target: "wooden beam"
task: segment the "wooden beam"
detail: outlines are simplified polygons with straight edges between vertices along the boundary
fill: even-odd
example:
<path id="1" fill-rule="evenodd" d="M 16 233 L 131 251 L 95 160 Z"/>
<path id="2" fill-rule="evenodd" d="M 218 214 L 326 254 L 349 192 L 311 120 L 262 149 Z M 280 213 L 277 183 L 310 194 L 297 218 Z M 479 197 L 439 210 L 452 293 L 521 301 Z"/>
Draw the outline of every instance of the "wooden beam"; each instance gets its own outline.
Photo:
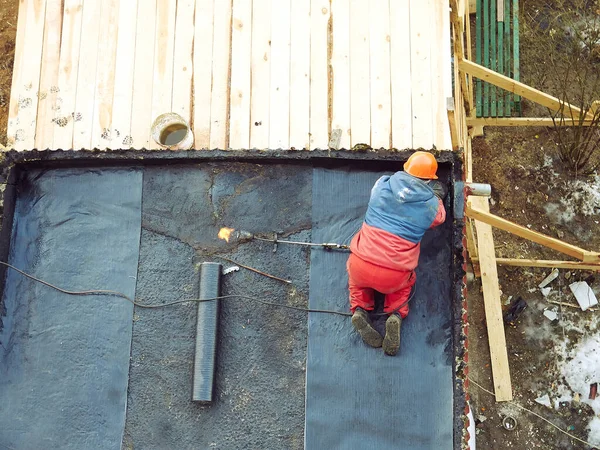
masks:
<path id="1" fill-rule="evenodd" d="M 525 126 L 536 127 L 545 127 L 562 126 L 566 127 L 575 126 L 585 126 L 600 125 L 596 120 L 595 124 L 591 119 L 586 119 L 581 121 L 576 118 L 572 119 L 557 118 L 555 123 L 552 118 L 509 117 L 501 118 L 479 118 L 471 117 L 467 119 L 467 125 L 473 127 L 486 126 L 509 127 Z"/>
<path id="2" fill-rule="evenodd" d="M 472 205 L 467 204 L 465 212 L 468 217 L 475 219 L 511 233 L 576 258 L 584 262 L 596 262 L 600 263 L 600 254 L 587 251 L 578 247 L 534 231 L 492 214 L 476 207 L 474 202 Z"/>
<path id="3" fill-rule="evenodd" d="M 582 262 L 572 261 L 544 260 L 511 258 L 510 258 L 496 258 L 497 265 L 502 265 L 522 267 L 532 267 L 553 268 L 577 270 L 585 270 L 600 271 L 600 264 L 591 264 Z M 478 256 L 471 256 L 471 259 L 474 264 L 479 262 Z"/>
<path id="4" fill-rule="evenodd" d="M 459 68 L 461 71 L 472 75 L 495 86 L 499 87 L 533 101 L 554 111 L 560 111 L 565 115 L 576 117 L 581 114 L 581 109 L 548 94 L 515 80 L 468 60 L 464 59 L 459 61 Z"/>
<path id="5" fill-rule="evenodd" d="M 457 150 L 459 146 L 458 132 L 457 127 L 455 116 L 455 112 L 454 97 L 447 97 L 447 109 L 448 121 L 450 130 L 452 145 L 452 150 Z"/>
<path id="6" fill-rule="evenodd" d="M 475 14 L 476 12 L 476 0 L 469 0 L 469 14 Z"/>
<path id="7" fill-rule="evenodd" d="M 492 229 L 490 225 L 476 220 L 477 236 L 483 293 L 493 379 L 496 401 L 512 401 L 512 393 L 510 372 L 506 344 L 498 278 Z M 469 202 L 479 210 L 489 211 L 488 199 L 484 197 L 471 197 Z"/>

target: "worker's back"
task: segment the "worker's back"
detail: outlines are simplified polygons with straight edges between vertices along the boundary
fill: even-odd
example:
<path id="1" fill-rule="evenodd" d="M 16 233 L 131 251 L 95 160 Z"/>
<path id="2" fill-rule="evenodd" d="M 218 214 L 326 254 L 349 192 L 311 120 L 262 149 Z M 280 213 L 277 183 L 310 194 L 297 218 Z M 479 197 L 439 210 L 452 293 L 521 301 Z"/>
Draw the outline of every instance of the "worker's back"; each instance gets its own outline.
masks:
<path id="1" fill-rule="evenodd" d="M 352 241 L 351 250 L 360 257 L 379 266 L 401 270 L 412 270 L 418 265 L 419 245 L 426 230 L 445 221 L 445 212 L 443 205 L 426 182 L 403 172 L 397 172 L 393 175 L 381 177 L 373 187 L 364 224 L 361 230 Z"/>

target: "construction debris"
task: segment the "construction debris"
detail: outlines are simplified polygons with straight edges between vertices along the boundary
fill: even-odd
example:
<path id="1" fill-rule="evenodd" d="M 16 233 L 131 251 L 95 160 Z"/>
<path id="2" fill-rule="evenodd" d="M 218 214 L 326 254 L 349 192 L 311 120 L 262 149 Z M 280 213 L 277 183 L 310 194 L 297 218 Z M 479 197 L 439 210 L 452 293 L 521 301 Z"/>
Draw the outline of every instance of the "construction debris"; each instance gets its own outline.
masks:
<path id="1" fill-rule="evenodd" d="M 545 310 L 543 314 L 544 314 L 545 317 L 552 321 L 556 320 L 558 317 L 558 316 L 557 312 L 549 310 Z"/>
<path id="2" fill-rule="evenodd" d="M 598 304 L 597 299 L 593 291 L 590 287 L 585 281 L 570 283 L 569 287 L 571 290 L 582 310 L 585 311 L 589 308 Z"/>
<path id="3" fill-rule="evenodd" d="M 514 325 L 517 319 L 523 310 L 527 308 L 527 303 L 519 296 L 512 304 L 509 309 L 504 316 L 504 323 Z"/>
<path id="4" fill-rule="evenodd" d="M 544 395 L 535 399 L 535 402 L 541 405 L 545 406 L 549 408 L 552 408 L 552 406 L 549 395 L 547 394 Z"/>
<path id="5" fill-rule="evenodd" d="M 540 288 L 540 291 L 544 297 L 547 297 L 551 291 L 553 289 L 550 287 L 543 287 L 545 288 Z"/>
<path id="6" fill-rule="evenodd" d="M 545 287 L 558 277 L 559 273 L 558 269 L 554 268 L 551 272 L 538 286 L 541 289 L 545 288 Z"/>
<path id="7" fill-rule="evenodd" d="M 589 399 L 591 400 L 595 400 L 597 395 L 597 390 L 598 384 L 597 382 L 591 384 L 590 387 Z"/>

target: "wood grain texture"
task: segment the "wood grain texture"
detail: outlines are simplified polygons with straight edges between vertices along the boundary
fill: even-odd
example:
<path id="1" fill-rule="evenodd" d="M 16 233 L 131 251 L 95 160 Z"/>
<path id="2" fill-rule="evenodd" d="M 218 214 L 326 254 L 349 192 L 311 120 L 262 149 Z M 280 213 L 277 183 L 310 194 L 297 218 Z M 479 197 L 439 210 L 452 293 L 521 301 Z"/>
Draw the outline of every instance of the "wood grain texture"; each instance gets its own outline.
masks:
<path id="1" fill-rule="evenodd" d="M 271 0 L 253 0 L 252 33 L 251 78 L 251 85 L 250 148 L 265 149 L 269 148 L 269 123 L 271 63 Z"/>
<path id="2" fill-rule="evenodd" d="M 390 1 L 390 29 L 391 37 L 390 48 L 392 65 L 391 76 L 392 127 L 392 147 L 398 149 L 405 149 L 412 148 L 412 112 L 411 45 L 407 45 L 407 35 L 410 28 L 410 14 L 409 10 L 410 4 L 409 0 Z"/>
<path id="3" fill-rule="evenodd" d="M 63 12 L 63 0 L 47 0 L 42 61 L 38 99 L 38 106 L 35 137 L 35 148 L 40 149 L 54 149 L 53 140 L 55 126 L 55 112 L 57 107 L 59 66 L 60 62 L 60 48 Z"/>
<path id="4" fill-rule="evenodd" d="M 132 147 L 131 127 L 135 66 L 136 34 L 138 7 L 138 0 L 131 0 L 120 3 L 118 25 L 118 38 L 117 43 L 113 101 L 112 105 L 112 122 L 111 129 L 113 133 L 111 144 L 112 149 L 128 148 Z"/>
<path id="5" fill-rule="evenodd" d="M 270 98 L 269 149 L 289 149 L 290 114 L 290 51 L 291 37 L 290 33 L 291 21 L 291 0 L 273 0 L 271 6 L 271 67 Z"/>
<path id="6" fill-rule="evenodd" d="M 211 149 L 226 149 L 228 145 L 229 88 L 230 76 L 230 55 L 232 0 L 215 0 L 214 7 L 214 15 L 212 71 L 211 113 L 210 146 Z"/>
<path id="7" fill-rule="evenodd" d="M 332 57 L 331 61 L 332 73 L 332 116 L 331 131 L 336 130 L 341 130 L 341 137 L 339 143 L 339 149 L 350 149 L 350 143 L 351 124 L 350 119 L 350 43 L 350 4 L 349 0 L 336 0 L 331 4 L 332 14 Z"/>
<path id="8" fill-rule="evenodd" d="M 154 58 L 155 47 L 154 42 L 156 14 L 156 0 L 144 0 L 139 3 L 137 18 L 135 59 L 131 129 L 131 144 L 134 149 L 150 148 L 150 131 L 152 120 L 153 76 Z"/>
<path id="9" fill-rule="evenodd" d="M 58 91 L 56 99 L 55 126 L 53 133 L 53 148 L 60 149 L 71 149 L 73 144 L 73 127 L 75 114 L 76 94 L 79 61 L 80 57 L 80 47 L 82 27 L 83 5 L 83 0 L 65 0 L 62 27 L 60 55 L 58 73 Z"/>
<path id="10" fill-rule="evenodd" d="M 391 148 L 391 96 L 390 31 L 390 18 L 389 2 L 385 0 L 369 0 L 370 42 L 371 93 L 371 146 L 378 149 L 382 148 L 387 149 Z"/>
<path id="11" fill-rule="evenodd" d="M 214 6 L 214 0 L 196 0 L 193 58 L 193 126 L 196 149 L 208 149 L 210 145 L 211 113 L 212 83 L 213 26 Z"/>
<path id="12" fill-rule="evenodd" d="M 350 111 L 351 131 L 351 146 L 362 144 L 371 145 L 371 113 L 370 42 L 369 21 L 364 19 L 369 18 L 369 2 L 362 0 L 350 0 L 350 88 L 351 92 L 350 97 L 351 107 Z"/>
<path id="13" fill-rule="evenodd" d="M 250 115 L 251 87 L 252 13 L 252 2 L 247 0 L 233 0 L 231 59 L 230 126 L 229 147 L 233 149 L 248 149 L 250 144 Z"/>
<path id="14" fill-rule="evenodd" d="M 331 17 L 330 2 L 326 0 L 311 0 L 311 48 L 310 107 L 310 149 L 328 149 L 329 136 L 328 99 L 328 25 Z"/>
<path id="15" fill-rule="evenodd" d="M 15 46 L 15 56 L 7 132 L 8 136 L 8 147 L 18 150 L 32 149 L 35 144 L 35 134 L 37 119 L 38 97 L 40 82 L 42 54 L 44 35 L 44 23 L 46 12 L 46 0 L 21 0 L 19 7 L 18 27 Z"/>
<path id="16" fill-rule="evenodd" d="M 194 26 L 195 0 L 177 0 L 177 7 L 175 33 L 172 105 L 171 110 L 180 115 L 189 123 L 191 122 L 192 109 L 192 81 L 194 68 L 193 64 Z"/>
<path id="17" fill-rule="evenodd" d="M 79 60 L 77 81 L 76 100 L 74 115 L 74 122 L 73 149 L 91 149 L 94 116 L 98 51 L 100 40 L 100 18 L 102 11 L 102 1 L 96 0 L 94 1 L 84 1 L 83 8 L 81 43 L 79 51 L 80 56 Z"/>
<path id="18" fill-rule="evenodd" d="M 290 132 L 289 147 L 293 149 L 308 149 L 310 145 L 310 61 L 310 2 L 306 0 L 291 0 L 291 56 L 290 79 Z"/>

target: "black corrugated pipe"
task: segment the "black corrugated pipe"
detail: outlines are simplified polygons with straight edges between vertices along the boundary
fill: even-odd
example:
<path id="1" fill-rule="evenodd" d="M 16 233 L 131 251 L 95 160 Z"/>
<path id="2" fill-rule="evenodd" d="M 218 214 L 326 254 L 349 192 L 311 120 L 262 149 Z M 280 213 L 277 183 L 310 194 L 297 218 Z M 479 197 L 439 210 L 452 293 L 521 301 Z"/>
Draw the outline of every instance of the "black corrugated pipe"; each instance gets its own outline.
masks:
<path id="1" fill-rule="evenodd" d="M 192 401 L 208 403 L 213 402 L 213 392 L 216 364 L 217 338 L 219 307 L 219 300 L 204 302 L 199 302 L 197 312 L 196 344 L 194 366 Z M 199 299 L 215 298 L 220 296 L 220 280 L 222 269 L 221 264 L 212 262 L 205 262 L 201 264 Z"/>

